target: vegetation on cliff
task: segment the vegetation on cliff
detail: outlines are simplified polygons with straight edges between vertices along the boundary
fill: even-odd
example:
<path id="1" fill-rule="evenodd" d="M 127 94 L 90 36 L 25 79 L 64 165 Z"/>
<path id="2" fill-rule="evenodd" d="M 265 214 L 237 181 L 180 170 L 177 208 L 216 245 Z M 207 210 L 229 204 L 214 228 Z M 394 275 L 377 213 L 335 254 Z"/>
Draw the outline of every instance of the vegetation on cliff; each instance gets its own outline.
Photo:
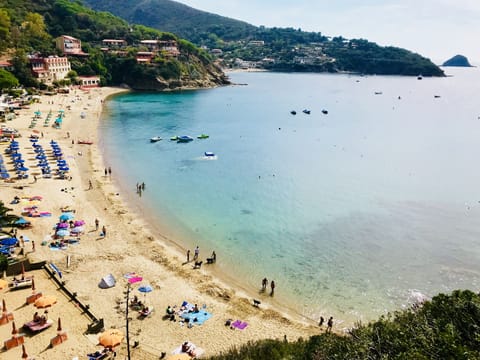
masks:
<path id="1" fill-rule="evenodd" d="M 257 27 L 244 22 L 198 10 L 171 0 L 84 0 L 86 4 L 100 10 L 109 11 L 131 22 L 140 23 L 165 31 L 173 31 L 197 45 L 215 49 L 224 66 L 255 67 L 281 71 L 349 72 L 370 74 L 403 75 L 444 76 L 443 71 L 428 59 L 410 51 L 394 47 L 383 47 L 363 39 L 345 39 L 340 36 L 332 38 L 317 32 L 306 32 L 299 29 Z"/>
<path id="2" fill-rule="evenodd" d="M 351 359 L 452 359 L 460 360 L 480 359 L 480 296 L 470 291 L 462 291 L 458 290 L 449 295 L 439 294 L 430 301 L 419 307 L 408 309 L 391 314 L 367 325 L 358 325 L 346 335 L 339 335 L 332 333 L 323 333 L 317 336 L 292 342 L 277 340 L 267 340 L 249 343 L 239 348 L 208 358 L 214 360 L 268 359 L 273 360 L 288 359 L 292 360 Z"/>
<path id="3" fill-rule="evenodd" d="M 80 75 L 99 75 L 103 84 L 115 85 L 126 84 L 138 89 L 144 89 L 142 81 L 148 84 L 147 89 L 159 89 L 183 87 L 198 87 L 225 84 L 228 80 L 219 67 L 213 63 L 213 59 L 208 53 L 171 33 L 164 32 L 141 25 L 132 25 L 108 12 L 97 12 L 82 5 L 80 1 L 58 0 L 0 0 L 0 50 L 4 56 L 10 55 L 14 68 L 12 72 L 21 83 L 27 86 L 38 86 L 39 84 L 31 73 L 27 55 L 37 53 L 43 56 L 62 55 L 55 47 L 55 38 L 61 35 L 68 35 L 82 40 L 82 49 L 90 56 L 69 58 L 74 73 Z M 140 40 L 175 40 L 180 54 L 174 57 L 158 52 L 150 65 L 136 64 L 136 52 L 144 50 L 139 46 Z M 128 45 L 125 52 L 122 56 L 101 51 L 101 43 L 102 39 L 125 39 Z"/>

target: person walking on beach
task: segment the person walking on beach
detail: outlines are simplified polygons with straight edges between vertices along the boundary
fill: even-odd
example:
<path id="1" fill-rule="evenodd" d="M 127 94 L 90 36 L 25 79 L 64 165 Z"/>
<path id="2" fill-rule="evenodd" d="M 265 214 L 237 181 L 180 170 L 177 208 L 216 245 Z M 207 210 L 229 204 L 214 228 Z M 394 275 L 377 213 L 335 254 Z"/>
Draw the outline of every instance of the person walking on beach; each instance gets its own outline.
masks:
<path id="1" fill-rule="evenodd" d="M 271 291 L 270 295 L 272 296 L 274 295 L 275 285 L 275 284 L 274 280 L 272 280 L 270 285 L 271 287 Z"/>
<path id="2" fill-rule="evenodd" d="M 262 291 L 265 291 L 268 283 L 268 279 L 265 277 L 262 281 Z"/>
<path id="3" fill-rule="evenodd" d="M 319 322 L 319 327 L 322 327 L 324 322 L 324 320 L 323 316 L 321 316 Z"/>
<path id="4" fill-rule="evenodd" d="M 108 175 L 108 171 L 106 167 L 104 171 L 106 177 Z"/>
<path id="5" fill-rule="evenodd" d="M 190 260 L 190 250 L 188 249 L 186 254 L 187 262 L 187 264 Z"/>
<path id="6" fill-rule="evenodd" d="M 89 190 L 93 189 L 93 185 L 91 180 L 89 180 L 89 189 L 88 187 Z"/>
<path id="7" fill-rule="evenodd" d="M 326 332 L 330 332 L 332 331 L 333 323 L 333 317 L 331 316 L 328 321 L 327 323 L 327 327 Z"/>
<path id="8" fill-rule="evenodd" d="M 110 177 L 112 173 L 111 167 L 108 167 L 108 173 Z"/>
<path id="9" fill-rule="evenodd" d="M 102 233 L 103 237 L 106 237 L 106 227 L 104 226 L 102 226 Z"/>
<path id="10" fill-rule="evenodd" d="M 99 221 L 96 217 L 95 221 L 95 225 L 96 231 L 98 231 L 99 225 Z"/>
<path id="11" fill-rule="evenodd" d="M 35 242 L 36 241 L 32 240 L 32 252 L 35 252 Z"/>
<path id="12" fill-rule="evenodd" d="M 197 245 L 194 251 L 194 258 L 192 259 L 197 260 L 198 260 L 199 252 L 199 248 Z"/>
<path id="13" fill-rule="evenodd" d="M 141 187 L 142 191 L 146 190 L 145 189 L 145 184 L 146 183 L 142 182 Z"/>

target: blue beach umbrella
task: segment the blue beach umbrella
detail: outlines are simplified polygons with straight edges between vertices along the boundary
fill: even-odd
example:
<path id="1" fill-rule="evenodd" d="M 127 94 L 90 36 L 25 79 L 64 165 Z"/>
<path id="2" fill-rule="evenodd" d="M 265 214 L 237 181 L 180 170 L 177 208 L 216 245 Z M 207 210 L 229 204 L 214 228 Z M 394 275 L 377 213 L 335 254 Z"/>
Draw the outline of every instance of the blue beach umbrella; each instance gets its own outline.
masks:
<path id="1" fill-rule="evenodd" d="M 141 284 L 138 289 L 138 291 L 144 293 L 144 299 L 146 299 L 146 294 L 152 291 L 153 291 L 153 289 L 151 285 L 145 284 Z"/>
<path id="2" fill-rule="evenodd" d="M 0 244 L 6 246 L 12 246 L 17 244 L 18 240 L 15 238 L 7 238 L 0 241 Z"/>
<path id="3" fill-rule="evenodd" d="M 63 237 L 68 236 L 70 235 L 70 231 L 66 229 L 59 229 L 58 231 L 57 229 L 56 235 Z"/>
<path id="4" fill-rule="evenodd" d="M 29 170 L 29 168 L 22 166 L 16 169 L 19 171 L 20 171 L 24 172 Z"/>
<path id="5" fill-rule="evenodd" d="M 70 220 L 74 218 L 74 214 L 70 212 L 64 212 L 66 213 L 62 213 L 59 218 L 62 221 L 66 221 Z"/>
<path id="6" fill-rule="evenodd" d="M 22 155 L 18 153 L 15 153 L 11 155 L 11 158 L 21 158 Z"/>
<path id="7" fill-rule="evenodd" d="M 67 166 L 63 167 L 59 167 L 59 170 L 62 171 L 69 171 L 69 167 L 65 167 Z"/>
<path id="8" fill-rule="evenodd" d="M 14 163 L 19 164 L 21 163 L 22 165 L 25 161 L 25 160 L 18 158 L 14 160 Z"/>

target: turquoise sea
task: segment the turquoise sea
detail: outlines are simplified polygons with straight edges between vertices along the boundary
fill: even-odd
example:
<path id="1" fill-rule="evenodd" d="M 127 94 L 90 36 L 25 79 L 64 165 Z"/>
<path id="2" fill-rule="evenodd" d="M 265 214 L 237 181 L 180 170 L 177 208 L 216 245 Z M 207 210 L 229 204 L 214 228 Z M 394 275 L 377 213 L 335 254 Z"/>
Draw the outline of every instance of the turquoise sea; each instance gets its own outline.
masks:
<path id="1" fill-rule="evenodd" d="M 241 85 L 205 90 L 165 93 L 131 93 L 118 96 L 109 101 L 101 127 L 102 147 L 107 164 L 112 166 L 124 196 L 141 204 L 142 213 L 166 229 L 167 235 L 183 247 L 193 249 L 198 244 L 203 259 L 216 250 L 218 261 L 215 267 L 254 292 L 259 290 L 263 276 L 277 283 L 275 300 L 312 319 L 333 315 L 337 321 L 349 325 L 358 320 L 371 320 L 388 311 L 406 306 L 420 293 L 429 296 L 459 288 L 479 290 L 480 268 L 480 115 L 480 71 L 476 68 L 448 70 L 449 78 L 431 78 L 306 74 L 256 72 L 230 73 L 230 80 Z M 168 140 L 173 135 L 189 135 L 195 138 L 192 143 L 178 143 Z M 145 182 L 146 190 L 140 199 L 135 192 L 137 182 Z M 216 159 L 204 159 L 204 151 L 215 152 Z M 210 139 L 200 140 L 195 137 L 203 133 L 210 134 Z M 159 135 L 163 140 L 150 144 L 149 138 Z"/>

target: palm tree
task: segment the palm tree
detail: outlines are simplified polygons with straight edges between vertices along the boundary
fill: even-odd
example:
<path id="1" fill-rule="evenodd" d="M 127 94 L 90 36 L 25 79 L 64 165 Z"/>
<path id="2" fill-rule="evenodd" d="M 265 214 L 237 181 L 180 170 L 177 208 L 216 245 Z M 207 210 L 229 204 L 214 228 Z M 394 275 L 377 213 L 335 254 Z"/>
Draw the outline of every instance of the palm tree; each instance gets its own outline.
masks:
<path id="1" fill-rule="evenodd" d="M 6 207 L 2 200 L 1 202 L 0 200 L 0 233 L 4 233 L 7 234 L 7 232 L 3 230 L 3 227 L 14 227 L 16 226 L 15 222 L 20 218 L 18 216 L 13 214 L 9 214 L 9 212 L 13 210 L 11 209 Z"/>

